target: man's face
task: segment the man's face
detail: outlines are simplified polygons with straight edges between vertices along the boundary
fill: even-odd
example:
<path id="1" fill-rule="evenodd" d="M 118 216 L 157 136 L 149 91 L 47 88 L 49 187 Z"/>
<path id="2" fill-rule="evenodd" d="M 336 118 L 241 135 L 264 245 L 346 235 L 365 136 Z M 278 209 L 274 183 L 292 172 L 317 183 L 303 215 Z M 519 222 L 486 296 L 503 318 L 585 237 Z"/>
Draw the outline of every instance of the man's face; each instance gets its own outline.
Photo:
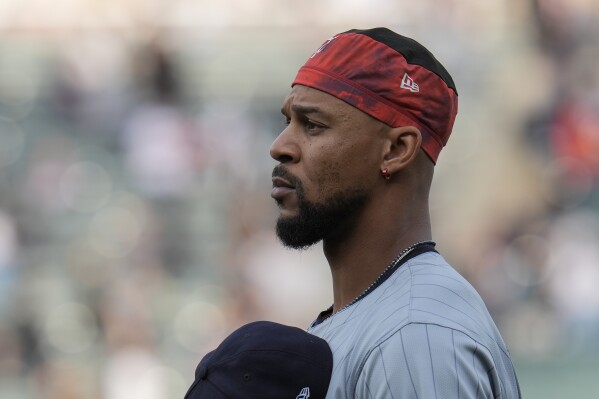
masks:
<path id="1" fill-rule="evenodd" d="M 383 150 L 383 133 L 384 125 L 361 111 L 326 93 L 304 86 L 296 85 L 284 102 L 282 112 L 287 122 L 287 126 L 270 147 L 270 155 L 280 163 L 274 168 L 272 197 L 276 200 L 281 212 L 277 224 L 277 234 L 285 245 L 295 248 L 305 248 L 325 238 L 343 234 L 351 228 L 352 222 L 367 205 L 380 173 Z"/>

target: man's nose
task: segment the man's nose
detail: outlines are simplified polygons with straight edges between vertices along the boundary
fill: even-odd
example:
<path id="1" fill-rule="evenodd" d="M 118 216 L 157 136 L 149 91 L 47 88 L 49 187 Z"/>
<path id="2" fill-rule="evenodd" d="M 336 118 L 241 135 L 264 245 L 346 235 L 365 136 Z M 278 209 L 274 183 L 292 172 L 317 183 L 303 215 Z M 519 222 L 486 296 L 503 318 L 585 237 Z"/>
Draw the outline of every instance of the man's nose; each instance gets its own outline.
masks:
<path id="1" fill-rule="evenodd" d="M 293 139 L 293 136 L 291 126 L 287 126 L 272 143 L 270 149 L 270 156 L 275 160 L 281 163 L 299 162 L 300 154 L 299 147 Z"/>

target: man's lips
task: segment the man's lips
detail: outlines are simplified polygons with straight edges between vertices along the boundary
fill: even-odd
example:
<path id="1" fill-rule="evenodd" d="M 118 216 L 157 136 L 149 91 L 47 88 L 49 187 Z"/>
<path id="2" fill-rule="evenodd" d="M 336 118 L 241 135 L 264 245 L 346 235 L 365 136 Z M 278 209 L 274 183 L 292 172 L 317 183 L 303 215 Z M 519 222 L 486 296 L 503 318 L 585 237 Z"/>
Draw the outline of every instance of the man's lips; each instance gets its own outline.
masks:
<path id="1" fill-rule="evenodd" d="M 286 180 L 280 177 L 273 177 L 272 181 L 273 187 L 271 193 L 271 197 L 276 200 L 281 200 L 285 196 L 295 190 L 294 186 Z"/>

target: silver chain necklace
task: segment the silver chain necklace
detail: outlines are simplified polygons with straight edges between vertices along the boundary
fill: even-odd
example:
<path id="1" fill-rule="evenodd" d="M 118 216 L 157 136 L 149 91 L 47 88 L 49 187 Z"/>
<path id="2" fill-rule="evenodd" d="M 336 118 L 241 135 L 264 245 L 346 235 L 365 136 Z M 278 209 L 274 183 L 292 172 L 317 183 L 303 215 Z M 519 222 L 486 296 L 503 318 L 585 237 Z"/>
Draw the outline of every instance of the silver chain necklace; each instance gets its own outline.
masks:
<path id="1" fill-rule="evenodd" d="M 435 244 L 433 240 L 425 240 L 413 244 L 401 251 L 390 263 L 366 289 L 349 303 L 344 306 L 336 312 L 332 312 L 332 305 L 331 308 L 331 314 L 326 317 L 325 319 L 329 318 L 347 309 L 360 300 L 369 293 L 371 289 L 377 285 L 381 278 L 394 268 L 395 268 L 400 261 L 417 247 L 421 245 L 426 243 Z"/>

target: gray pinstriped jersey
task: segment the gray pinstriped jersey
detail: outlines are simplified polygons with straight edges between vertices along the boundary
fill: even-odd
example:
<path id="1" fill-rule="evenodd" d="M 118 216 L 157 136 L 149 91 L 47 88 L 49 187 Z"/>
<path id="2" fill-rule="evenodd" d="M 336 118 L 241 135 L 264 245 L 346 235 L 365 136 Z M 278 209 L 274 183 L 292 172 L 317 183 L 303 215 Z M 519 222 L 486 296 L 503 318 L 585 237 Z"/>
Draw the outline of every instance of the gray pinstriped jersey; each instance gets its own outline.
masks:
<path id="1" fill-rule="evenodd" d="M 512 399 L 521 398 L 517 380 L 509 354 L 501 337 L 482 300 L 473 287 L 436 252 L 426 252 L 407 261 L 377 288 L 353 305 L 318 324 L 314 323 L 308 331 L 327 340 L 333 352 L 334 366 L 327 399 L 400 399 L 417 398 L 460 399 L 491 398 Z"/>

